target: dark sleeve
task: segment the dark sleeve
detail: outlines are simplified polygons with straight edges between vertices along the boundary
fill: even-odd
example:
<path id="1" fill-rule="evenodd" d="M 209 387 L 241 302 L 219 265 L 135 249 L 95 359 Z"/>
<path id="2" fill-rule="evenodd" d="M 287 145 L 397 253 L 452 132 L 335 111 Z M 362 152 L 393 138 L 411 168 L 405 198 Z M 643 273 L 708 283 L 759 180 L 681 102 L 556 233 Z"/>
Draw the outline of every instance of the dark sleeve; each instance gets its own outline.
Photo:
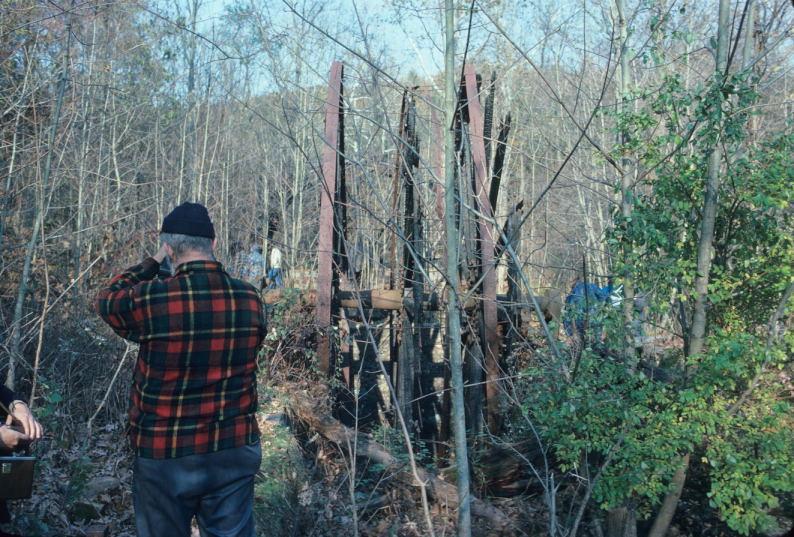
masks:
<path id="1" fill-rule="evenodd" d="M 13 391 L 12 391 L 4 385 L 0 384 L 0 402 L 7 407 L 11 404 L 11 402 L 19 399 L 15 395 Z"/>
<path id="2" fill-rule="evenodd" d="M 100 290 L 95 300 L 95 309 L 101 317 L 117 334 L 126 339 L 138 342 L 142 332 L 144 319 L 142 305 L 143 286 L 156 276 L 160 267 L 159 263 L 152 258 L 147 258 L 140 264 L 130 268 L 126 271 L 112 279 L 107 286 Z"/>
<path id="3" fill-rule="evenodd" d="M 10 407 L 11 403 L 16 400 L 20 400 L 13 391 L 8 388 L 4 385 L 0 383 L 0 403 L 2 403 L 2 406 L 0 406 L 0 425 L 4 422 L 7 415 L 6 409 Z"/>
<path id="4" fill-rule="evenodd" d="M 262 300 L 261 296 L 259 292 L 257 292 L 257 296 L 259 301 L 259 309 L 260 329 L 261 339 L 260 344 L 264 342 L 264 341 L 267 336 L 267 317 L 265 314 L 265 306 Z"/>

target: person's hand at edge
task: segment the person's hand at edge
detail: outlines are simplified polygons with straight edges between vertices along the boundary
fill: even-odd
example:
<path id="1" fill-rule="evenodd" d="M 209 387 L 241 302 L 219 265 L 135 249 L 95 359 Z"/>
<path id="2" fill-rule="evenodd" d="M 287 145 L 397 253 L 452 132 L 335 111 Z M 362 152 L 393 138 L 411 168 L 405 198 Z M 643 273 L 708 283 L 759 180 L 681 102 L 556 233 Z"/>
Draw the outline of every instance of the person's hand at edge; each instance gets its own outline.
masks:
<path id="1" fill-rule="evenodd" d="M 11 413 L 9 417 L 21 424 L 24 433 L 32 442 L 43 437 L 43 429 L 40 423 L 36 420 L 27 404 L 22 401 L 17 400 L 13 401 L 9 409 Z"/>
<path id="2" fill-rule="evenodd" d="M 15 429 L 8 424 L 0 424 L 0 450 L 9 450 L 13 451 L 31 441 L 30 438 L 22 432 Z M 9 416 L 7 422 L 13 419 Z"/>

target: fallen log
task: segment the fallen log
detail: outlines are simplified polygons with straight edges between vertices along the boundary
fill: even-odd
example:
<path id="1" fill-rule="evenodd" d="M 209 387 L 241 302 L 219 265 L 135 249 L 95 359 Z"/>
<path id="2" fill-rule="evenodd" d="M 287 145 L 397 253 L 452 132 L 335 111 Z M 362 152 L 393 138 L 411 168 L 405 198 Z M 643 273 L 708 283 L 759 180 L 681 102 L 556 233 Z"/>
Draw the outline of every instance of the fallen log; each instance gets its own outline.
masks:
<path id="1" fill-rule="evenodd" d="M 292 421 L 301 424 L 311 431 L 318 433 L 327 440 L 335 444 L 348 453 L 350 448 L 355 445 L 358 457 L 367 458 L 386 467 L 392 472 L 394 478 L 410 486 L 417 486 L 413 474 L 407 464 L 400 461 L 383 446 L 371 439 L 368 435 L 356 432 L 317 408 L 316 403 L 319 398 L 311 396 L 304 392 L 295 390 L 290 395 L 290 403 L 287 410 Z M 450 509 L 455 509 L 460 505 L 456 485 L 442 480 L 431 472 L 419 467 L 418 476 L 424 482 L 430 498 Z M 486 519 L 498 535 L 513 535 L 513 523 L 502 511 L 485 501 L 471 496 L 471 510 L 473 515 Z"/>

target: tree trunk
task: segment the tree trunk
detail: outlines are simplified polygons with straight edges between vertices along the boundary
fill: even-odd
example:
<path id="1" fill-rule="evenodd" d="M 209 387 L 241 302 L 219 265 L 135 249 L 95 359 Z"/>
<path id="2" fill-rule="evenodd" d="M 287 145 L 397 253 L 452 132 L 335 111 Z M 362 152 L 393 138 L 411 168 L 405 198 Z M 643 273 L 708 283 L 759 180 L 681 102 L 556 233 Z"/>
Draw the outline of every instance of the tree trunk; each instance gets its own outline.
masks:
<path id="1" fill-rule="evenodd" d="M 62 70 L 48 138 L 47 152 L 42 173 L 38 213 L 35 220 L 30 239 L 27 244 L 22 272 L 17 294 L 11 330 L 12 334 L 9 356 L 9 365 L 5 385 L 13 390 L 16 379 L 16 363 L 21 351 L 22 322 L 24 301 L 27 293 L 32 261 L 47 208 L 47 186 L 51 172 L 52 160 L 56 136 L 60 118 L 68 76 L 69 62 L 69 51 L 71 43 L 71 17 L 66 28 L 67 41 L 63 59 Z"/>
<path id="2" fill-rule="evenodd" d="M 623 0 L 615 0 L 615 5 L 618 17 L 620 48 L 619 78 L 620 84 L 620 98 L 618 104 L 621 113 L 626 113 L 629 99 L 629 86 L 630 68 L 629 63 L 627 19 Z M 634 342 L 632 326 L 633 320 L 635 292 L 631 266 L 625 265 L 623 272 L 623 301 L 622 305 L 624 336 L 624 351 L 633 371 L 634 368 Z M 624 220 L 624 226 L 627 226 L 633 210 L 633 179 L 630 160 L 624 157 L 621 162 L 623 169 L 621 180 L 621 214 Z M 620 145 L 626 144 L 629 140 L 629 133 L 624 129 L 620 134 Z M 628 258 L 628 251 L 623 255 L 625 263 Z"/>
<path id="3" fill-rule="evenodd" d="M 695 281 L 695 297 L 694 311 L 691 329 L 690 354 L 695 355 L 702 352 L 705 341 L 705 336 L 707 316 L 706 311 L 708 296 L 708 287 L 712 256 L 712 249 L 717 206 L 717 200 L 720 183 L 720 168 L 721 160 L 719 139 L 716 140 L 708 161 L 707 175 L 702 218 L 697 256 L 697 275 Z M 717 51 L 717 58 L 715 74 L 718 79 L 724 77 L 726 68 L 730 33 L 730 5 L 729 0 L 719 0 L 719 17 Z"/>
<path id="4" fill-rule="evenodd" d="M 607 514 L 607 530 L 606 537 L 637 537 L 636 522 L 636 514 L 633 508 L 623 506 L 618 508 L 609 510 Z"/>
<path id="5" fill-rule="evenodd" d="M 448 312 L 448 339 L 450 362 L 452 394 L 452 414 L 451 419 L 454 438 L 457 473 L 458 513 L 458 537 L 471 537 L 470 485 L 463 385 L 463 366 L 461 356 L 461 328 L 460 317 L 461 313 L 458 302 L 459 282 L 459 252 L 460 244 L 456 220 L 455 183 L 455 159 L 454 135 L 452 128 L 455 111 L 456 91 L 454 62 L 455 48 L 454 0 L 445 0 L 445 74 L 444 115 L 445 127 L 444 134 L 445 168 L 445 215 L 447 248 Z"/>
<path id="6" fill-rule="evenodd" d="M 717 205 L 717 198 L 720 182 L 720 167 L 721 161 L 719 136 L 714 144 L 709 159 L 707 171 L 707 182 L 704 197 L 703 213 L 697 255 L 697 274 L 695 282 L 695 302 L 689 342 L 689 355 L 696 355 L 702 352 L 705 342 L 707 317 L 706 310 L 708 294 L 708 288 Z M 686 477 L 687 468 L 685 464 L 674 476 L 674 487 L 666 496 L 653 526 L 654 532 L 648 537 L 660 537 L 665 535 L 674 515 Z M 721 81 L 726 74 L 730 32 L 730 0 L 719 0 L 719 12 L 715 75 L 715 82 Z M 689 455 L 685 455 L 684 461 L 688 462 Z"/>
<path id="7" fill-rule="evenodd" d="M 672 481 L 672 489 L 666 497 L 654 521 L 652 528 L 647 537 L 664 537 L 674 514 L 684 486 L 690 455 L 688 454 L 683 457 L 681 465 L 674 475 Z"/>

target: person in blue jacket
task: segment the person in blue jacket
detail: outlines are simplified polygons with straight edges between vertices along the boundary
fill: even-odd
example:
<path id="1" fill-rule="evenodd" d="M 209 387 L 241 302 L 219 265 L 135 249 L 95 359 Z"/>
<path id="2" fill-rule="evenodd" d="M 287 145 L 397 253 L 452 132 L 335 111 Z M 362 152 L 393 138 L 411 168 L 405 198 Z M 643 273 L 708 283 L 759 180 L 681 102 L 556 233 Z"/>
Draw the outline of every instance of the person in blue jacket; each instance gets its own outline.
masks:
<path id="1" fill-rule="evenodd" d="M 600 340 L 601 320 L 598 315 L 602 307 L 609 302 L 613 289 L 613 284 L 611 276 L 606 287 L 600 287 L 594 283 L 590 282 L 585 283 L 581 277 L 577 277 L 572 286 L 571 291 L 565 300 L 566 308 L 566 315 L 563 323 L 568 336 L 574 336 L 574 328 L 576 337 L 582 339 L 587 329 L 594 336 L 596 340 Z"/>

